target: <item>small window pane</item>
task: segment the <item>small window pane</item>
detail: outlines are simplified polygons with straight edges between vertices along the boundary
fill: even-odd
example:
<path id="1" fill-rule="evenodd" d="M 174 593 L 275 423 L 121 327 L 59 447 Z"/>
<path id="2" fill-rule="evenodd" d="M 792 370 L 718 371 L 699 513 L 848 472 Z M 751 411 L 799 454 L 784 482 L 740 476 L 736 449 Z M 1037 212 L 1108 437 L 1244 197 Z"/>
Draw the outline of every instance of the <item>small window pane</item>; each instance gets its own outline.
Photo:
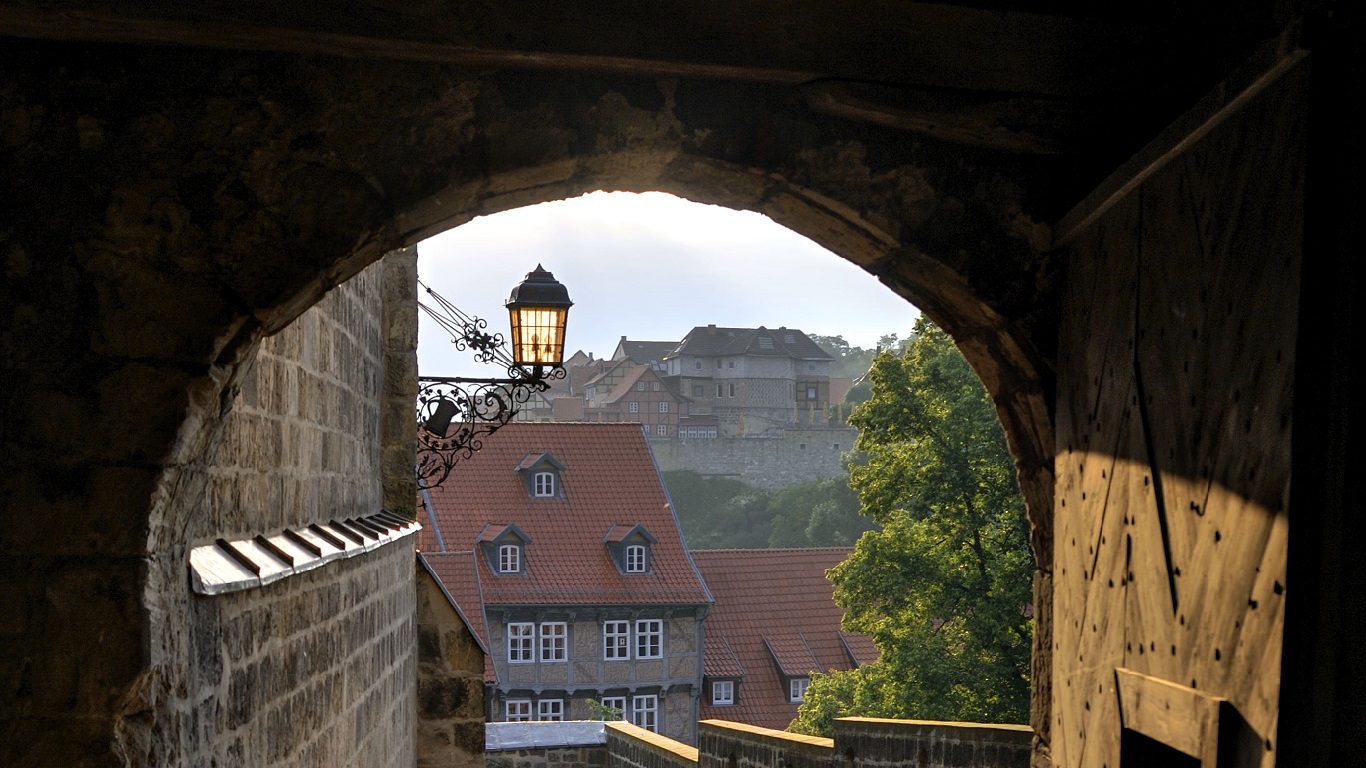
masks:
<path id="1" fill-rule="evenodd" d="M 520 561 L 520 546 L 515 544 L 504 544 L 499 546 L 499 571 L 502 573 L 515 573 L 520 572 L 521 568 Z"/>
<path id="2" fill-rule="evenodd" d="M 662 650 L 663 620 L 638 620 L 636 624 L 636 658 L 662 658 L 663 654 Z"/>
<path id="3" fill-rule="evenodd" d="M 628 411 L 631 413 L 639 413 L 639 402 L 629 402 L 628 405 Z"/>
<path id="4" fill-rule="evenodd" d="M 646 548 L 642 545 L 631 545 L 626 548 L 626 571 L 629 573 L 644 573 L 646 570 Z"/>
<path id="5" fill-rule="evenodd" d="M 534 661 L 533 653 L 534 631 L 534 623 L 512 623 L 508 625 L 508 662 L 513 663 L 530 663 Z"/>
<path id="6" fill-rule="evenodd" d="M 537 719 L 541 721 L 563 721 L 563 700 L 559 699 L 541 699 L 538 703 Z"/>
<path id="7" fill-rule="evenodd" d="M 733 681 L 712 681 L 712 705 L 730 705 L 734 703 L 734 685 Z"/>
<path id="8" fill-rule="evenodd" d="M 809 678 L 793 678 L 790 682 L 790 702 L 802 702 L 804 699 L 804 695 L 809 685 Z"/>
<path id="9" fill-rule="evenodd" d="M 666 401 L 661 401 L 658 405 L 658 409 L 660 413 L 669 413 L 669 403 Z"/>
<path id="10" fill-rule="evenodd" d="M 600 701 L 603 707 L 613 709 L 617 711 L 619 719 L 625 719 L 626 709 L 626 697 L 603 697 Z"/>
<path id="11" fill-rule="evenodd" d="M 633 696 L 631 720 L 637 726 L 654 732 L 658 731 L 657 713 L 658 709 L 658 695 Z"/>
<path id="12" fill-rule="evenodd" d="M 629 640 L 630 636 L 629 621 L 606 621 L 604 625 L 604 658 L 610 660 L 618 660 L 629 659 Z"/>
<path id="13" fill-rule="evenodd" d="M 553 497 L 555 494 L 555 475 L 550 472 L 540 472 L 535 475 L 534 493 L 536 497 Z"/>
<path id="14" fill-rule="evenodd" d="M 531 700 L 508 700 L 505 704 L 505 720 L 509 722 L 531 721 Z"/>
<path id="15" fill-rule="evenodd" d="M 540 658 L 542 662 L 562 662 L 567 660 L 566 652 L 567 624 L 563 622 L 548 622 L 540 624 L 541 651 Z"/>

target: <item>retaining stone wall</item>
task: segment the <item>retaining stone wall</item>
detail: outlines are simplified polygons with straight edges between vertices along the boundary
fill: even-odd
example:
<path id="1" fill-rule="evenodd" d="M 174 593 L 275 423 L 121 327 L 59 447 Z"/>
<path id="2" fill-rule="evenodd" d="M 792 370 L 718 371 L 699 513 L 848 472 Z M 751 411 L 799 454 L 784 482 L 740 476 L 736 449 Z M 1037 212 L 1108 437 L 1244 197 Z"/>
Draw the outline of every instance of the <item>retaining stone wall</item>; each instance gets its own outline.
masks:
<path id="1" fill-rule="evenodd" d="M 712 720 L 698 722 L 699 746 L 695 749 L 624 722 L 606 724 L 605 764 L 611 768 L 837 768 L 837 763 L 844 768 L 1027 768 L 1032 731 L 1026 726 L 998 725 L 867 718 L 844 718 L 835 720 L 835 739 L 807 736 L 726 721 Z M 548 764 L 563 762 L 573 767 L 603 765 L 593 747 L 542 747 L 501 752 L 489 755 L 489 768 L 545 768 Z"/>
<path id="2" fill-rule="evenodd" d="M 651 448 L 662 471 L 690 470 L 707 476 L 732 476 L 758 488 L 779 489 L 802 482 L 843 475 L 841 456 L 852 449 L 858 432 L 850 429 L 787 430 L 781 438 L 650 439 Z"/>
<path id="3" fill-rule="evenodd" d="M 847 768 L 888 768 L 906 766 L 921 768 L 1029 768 L 1033 730 L 1026 726 L 862 718 L 836 719 L 834 726 L 836 753 L 845 757 Z"/>

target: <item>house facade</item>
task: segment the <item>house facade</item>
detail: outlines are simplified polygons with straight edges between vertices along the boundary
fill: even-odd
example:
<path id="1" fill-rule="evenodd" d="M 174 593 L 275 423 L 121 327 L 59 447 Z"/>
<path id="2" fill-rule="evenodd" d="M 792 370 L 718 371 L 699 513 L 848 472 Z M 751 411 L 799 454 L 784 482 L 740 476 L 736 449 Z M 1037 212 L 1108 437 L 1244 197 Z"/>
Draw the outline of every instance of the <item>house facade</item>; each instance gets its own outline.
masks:
<path id="1" fill-rule="evenodd" d="M 824 573 L 848 557 L 851 548 L 808 548 L 800 549 L 743 549 L 694 551 L 693 556 L 717 603 L 705 626 L 704 687 L 700 713 L 703 719 L 729 720 L 772 729 L 785 730 L 797 714 L 813 672 L 851 669 L 877 659 L 877 651 L 868 637 L 843 631 L 840 626 L 844 611 L 833 601 L 833 587 Z"/>
<path id="2" fill-rule="evenodd" d="M 665 355 L 666 381 L 679 393 L 691 399 L 693 417 L 712 417 L 716 426 L 716 437 L 750 437 L 775 436 L 790 428 L 821 428 L 828 424 L 827 410 L 830 403 L 830 368 L 833 358 L 800 330 L 785 328 L 728 328 L 711 325 L 693 328 L 672 352 Z M 702 437 L 711 435 L 696 434 L 683 436 Z"/>
<path id="3" fill-rule="evenodd" d="M 686 421 L 690 412 L 690 400 L 669 388 L 654 367 L 622 359 L 585 384 L 583 390 L 583 420 L 597 422 L 633 422 L 642 424 L 650 438 L 669 438 L 678 436 L 679 421 Z"/>
<path id="4" fill-rule="evenodd" d="M 465 614 L 481 617 L 471 622 L 489 651 L 485 672 L 488 721 L 591 719 L 599 714 L 592 701 L 610 707 L 638 726 L 694 744 L 702 690 L 703 625 L 713 601 L 686 548 L 648 444 L 638 423 L 574 423 L 510 424 L 486 440 L 482 451 L 458 464 L 444 486 L 424 492 L 424 529 L 420 546 Z"/>

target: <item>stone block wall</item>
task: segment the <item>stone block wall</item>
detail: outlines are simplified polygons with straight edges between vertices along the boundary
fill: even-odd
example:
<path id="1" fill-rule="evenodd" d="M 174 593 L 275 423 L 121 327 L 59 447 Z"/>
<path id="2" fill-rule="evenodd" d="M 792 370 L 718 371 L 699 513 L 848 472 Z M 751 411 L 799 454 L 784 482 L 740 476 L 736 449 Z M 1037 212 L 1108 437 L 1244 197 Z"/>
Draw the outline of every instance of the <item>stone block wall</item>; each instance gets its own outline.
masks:
<path id="1" fill-rule="evenodd" d="M 699 739 L 698 768 L 831 768 L 834 752 L 832 739 L 784 732 L 738 723 L 714 720 L 705 720 L 698 723 Z"/>
<path id="2" fill-rule="evenodd" d="M 858 431 L 851 428 L 836 429 L 786 430 L 782 437 L 766 438 L 667 439 L 650 438 L 651 448 L 662 471 L 690 470 L 703 475 L 735 477 L 758 488 L 777 489 L 810 480 L 817 480 L 844 474 L 841 457 L 853 448 Z"/>
<path id="3" fill-rule="evenodd" d="M 1022 726 L 863 718 L 836 719 L 834 739 L 771 730 L 729 721 L 708 720 L 698 723 L 699 743 L 696 749 L 625 722 L 605 723 L 605 746 L 553 744 L 548 738 L 533 739 L 526 748 L 490 753 L 489 768 L 544 768 L 547 764 L 565 762 L 574 767 L 607 765 L 611 768 L 837 768 L 884 768 L 910 766 L 917 768 L 1023 768 L 1028 765 L 1032 729 Z M 562 726 L 555 723 L 521 725 Z"/>
<path id="4" fill-rule="evenodd" d="M 1025 768 L 1029 767 L 1033 730 L 1027 726 L 863 718 L 844 718 L 835 720 L 835 751 L 844 758 L 846 768 L 890 768 L 911 765 L 921 768 Z"/>
<path id="5" fill-rule="evenodd" d="M 485 715 L 484 650 L 432 575 L 419 567 L 417 579 L 417 635 L 418 647 L 417 768 L 474 768 L 485 765 Z"/>
<path id="6" fill-rule="evenodd" d="M 181 439 L 205 443 L 200 461 L 168 467 L 153 498 L 151 559 L 142 600 L 149 623 L 149 662 L 117 723 L 118 748 L 130 765 L 412 766 L 415 758 L 416 661 L 414 555 L 411 537 L 254 589 L 213 596 L 194 594 L 187 576 L 189 549 L 221 538 L 238 539 L 378 512 L 384 504 L 386 485 L 401 489 L 413 472 L 386 477 L 382 460 L 386 447 L 402 443 L 402 424 L 384 435 L 386 405 L 402 397 L 389 361 L 415 356 L 415 346 L 394 348 L 386 340 L 406 337 L 403 313 L 386 313 L 386 284 L 411 256 L 401 252 L 376 263 L 330 293 L 281 332 L 260 342 L 252 364 L 240 371 L 232 401 L 218 419 L 191 420 Z"/>

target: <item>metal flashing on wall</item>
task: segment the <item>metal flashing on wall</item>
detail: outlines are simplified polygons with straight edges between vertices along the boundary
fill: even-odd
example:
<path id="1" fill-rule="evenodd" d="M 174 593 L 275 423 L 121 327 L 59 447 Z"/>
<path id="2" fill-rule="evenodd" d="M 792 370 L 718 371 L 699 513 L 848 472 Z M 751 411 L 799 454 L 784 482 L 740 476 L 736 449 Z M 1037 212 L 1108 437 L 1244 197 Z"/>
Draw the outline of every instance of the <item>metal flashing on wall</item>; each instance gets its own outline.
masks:
<path id="1" fill-rule="evenodd" d="M 348 558 L 371 551 L 416 533 L 421 527 L 417 522 L 384 510 L 378 513 L 362 517 L 311 525 L 304 528 L 283 530 L 274 534 L 229 540 L 219 538 L 214 543 L 193 548 L 189 555 L 192 589 L 198 594 L 215 595 L 261 587 L 287 577 L 319 567 L 333 560 Z"/>

